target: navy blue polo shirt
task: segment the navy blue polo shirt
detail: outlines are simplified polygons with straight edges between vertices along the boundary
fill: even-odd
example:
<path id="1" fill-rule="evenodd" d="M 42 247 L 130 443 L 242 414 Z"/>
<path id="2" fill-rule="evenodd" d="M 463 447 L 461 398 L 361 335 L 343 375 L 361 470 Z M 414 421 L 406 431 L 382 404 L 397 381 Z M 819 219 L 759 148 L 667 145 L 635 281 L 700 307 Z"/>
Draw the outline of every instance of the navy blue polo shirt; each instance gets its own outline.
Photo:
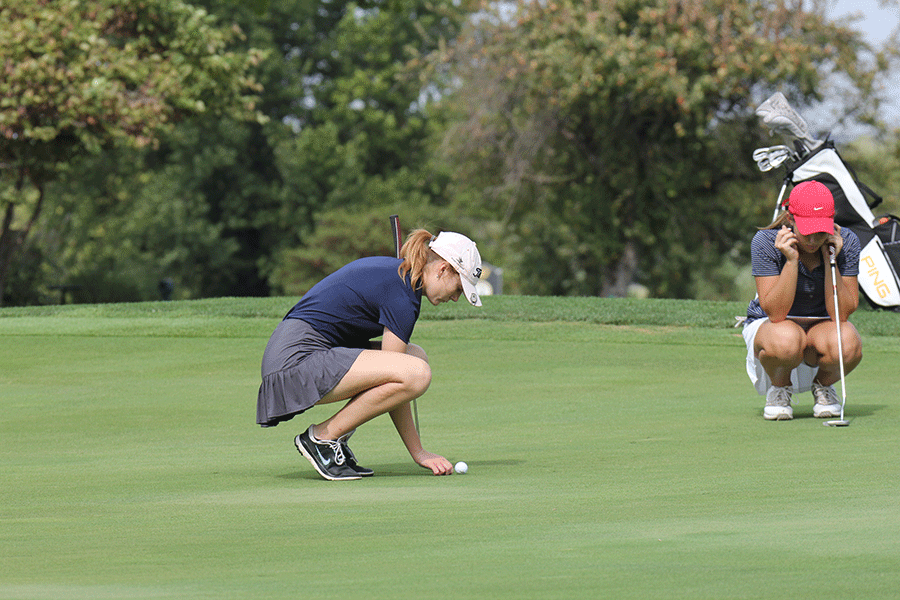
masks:
<path id="1" fill-rule="evenodd" d="M 798 270 L 797 288 L 793 304 L 788 314 L 795 316 L 804 316 L 827 317 L 826 297 L 830 297 L 832 290 L 825 291 L 825 269 L 830 269 L 830 264 L 825 262 L 810 272 L 801 261 Z M 752 273 L 754 277 L 776 276 L 780 274 L 787 260 L 781 251 L 775 248 L 775 240 L 779 229 L 763 229 L 756 233 L 751 242 L 751 253 Z M 837 267 L 842 276 L 859 276 L 859 260 L 861 249 L 858 237 L 848 227 L 842 227 L 843 248 L 836 258 Z M 746 324 L 767 316 L 761 307 L 757 296 L 748 306 Z"/>
<path id="2" fill-rule="evenodd" d="M 420 311 L 422 290 L 412 290 L 408 273 L 404 280 L 397 273 L 402 260 L 390 257 L 367 257 L 352 262 L 324 278 L 310 289 L 284 318 L 304 320 L 337 347 L 366 348 L 370 347 L 369 341 L 382 335 L 385 327 L 407 344 L 410 340 Z"/>

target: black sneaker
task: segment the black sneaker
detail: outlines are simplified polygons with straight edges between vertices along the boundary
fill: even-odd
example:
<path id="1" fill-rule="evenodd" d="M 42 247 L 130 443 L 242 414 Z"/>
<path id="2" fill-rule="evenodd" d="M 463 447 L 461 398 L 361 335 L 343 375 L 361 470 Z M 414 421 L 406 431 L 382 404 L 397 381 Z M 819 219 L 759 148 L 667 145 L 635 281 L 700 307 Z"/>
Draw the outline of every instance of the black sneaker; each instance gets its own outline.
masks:
<path id="1" fill-rule="evenodd" d="M 354 429 L 336 440 L 341 444 L 345 459 L 345 463 L 358 474 L 363 477 L 369 477 L 374 475 L 374 470 L 360 466 L 357 462 L 355 456 L 349 447 L 347 442 L 350 437 L 356 430 Z"/>
<path id="2" fill-rule="evenodd" d="M 295 437 L 294 441 L 297 448 L 323 478 L 331 481 L 360 479 L 361 475 L 351 468 L 347 463 L 343 444 L 337 441 L 315 439 L 312 433 L 313 425 L 307 431 Z"/>

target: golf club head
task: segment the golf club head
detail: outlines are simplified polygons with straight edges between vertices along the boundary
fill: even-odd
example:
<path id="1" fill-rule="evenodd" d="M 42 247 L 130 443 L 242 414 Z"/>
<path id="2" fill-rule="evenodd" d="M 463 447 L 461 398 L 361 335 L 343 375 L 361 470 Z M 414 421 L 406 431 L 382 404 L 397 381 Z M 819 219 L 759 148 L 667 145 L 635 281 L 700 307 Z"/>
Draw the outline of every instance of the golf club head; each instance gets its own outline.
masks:
<path id="1" fill-rule="evenodd" d="M 765 148 L 760 148 L 754 151 L 753 157 L 762 173 L 778 167 L 789 159 L 795 161 L 799 160 L 799 156 L 791 149 L 783 144 Z"/>
<path id="2" fill-rule="evenodd" d="M 784 95 L 780 92 L 776 92 L 756 109 L 756 113 L 773 134 L 778 133 L 790 142 L 796 140 L 801 142 L 809 152 L 819 147 L 823 142 L 812 138 L 807 124 L 803 118 L 791 107 Z"/>
<path id="3" fill-rule="evenodd" d="M 831 420 L 823 422 L 823 426 L 834 427 L 845 427 L 849 425 L 849 421 L 845 420 Z"/>
<path id="4" fill-rule="evenodd" d="M 753 158 L 761 172 L 766 172 L 775 167 L 771 163 L 769 155 L 769 148 L 762 148 L 757 150 L 753 154 Z"/>
<path id="5" fill-rule="evenodd" d="M 768 159 L 757 161 L 758 168 L 762 172 L 766 172 L 776 167 L 770 163 Z"/>

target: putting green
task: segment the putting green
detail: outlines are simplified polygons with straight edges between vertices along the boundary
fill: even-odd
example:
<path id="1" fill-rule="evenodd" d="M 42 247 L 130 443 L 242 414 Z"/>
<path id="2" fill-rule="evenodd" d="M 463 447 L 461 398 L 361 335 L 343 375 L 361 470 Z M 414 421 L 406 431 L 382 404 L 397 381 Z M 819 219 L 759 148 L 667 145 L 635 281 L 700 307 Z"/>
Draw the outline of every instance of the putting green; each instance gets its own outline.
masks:
<path id="1" fill-rule="evenodd" d="M 376 470 L 374 478 L 351 482 L 323 482 L 293 448 L 292 437 L 312 421 L 328 417 L 328 407 L 265 431 L 254 424 L 260 356 L 277 316 L 100 317 L 85 316 L 16 316 L 0 319 L 0 598 L 10 598 L 561 598 L 895 598 L 900 585 L 900 513 L 896 499 L 896 441 L 900 436 L 895 377 L 900 351 L 895 337 L 864 336 L 865 359 L 848 378 L 848 428 L 825 428 L 812 415 L 811 397 L 800 397 L 794 422 L 767 423 L 743 369 L 744 345 L 734 329 L 481 320 L 425 320 L 417 326 L 415 340 L 429 351 L 434 373 L 431 389 L 418 403 L 425 447 L 469 464 L 468 474 L 436 478 L 412 463 L 386 417 L 366 425 L 352 439 L 359 462 Z"/>

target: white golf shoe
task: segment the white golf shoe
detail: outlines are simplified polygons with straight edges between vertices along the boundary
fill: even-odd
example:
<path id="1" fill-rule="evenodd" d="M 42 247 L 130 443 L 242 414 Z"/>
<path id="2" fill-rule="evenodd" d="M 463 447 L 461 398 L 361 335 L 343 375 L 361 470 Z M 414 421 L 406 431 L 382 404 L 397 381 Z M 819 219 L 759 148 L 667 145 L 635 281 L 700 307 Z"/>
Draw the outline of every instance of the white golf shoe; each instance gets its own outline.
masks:
<path id="1" fill-rule="evenodd" d="M 793 417 L 793 411 L 791 405 L 791 393 L 787 387 L 781 387 L 773 386 L 767 391 L 766 402 L 763 415 L 766 420 L 791 420 Z"/>
<path id="2" fill-rule="evenodd" d="M 841 413 L 841 403 L 832 385 L 824 386 L 814 381 L 812 382 L 812 391 L 815 401 L 813 412 L 815 418 L 830 418 L 839 417 Z"/>

